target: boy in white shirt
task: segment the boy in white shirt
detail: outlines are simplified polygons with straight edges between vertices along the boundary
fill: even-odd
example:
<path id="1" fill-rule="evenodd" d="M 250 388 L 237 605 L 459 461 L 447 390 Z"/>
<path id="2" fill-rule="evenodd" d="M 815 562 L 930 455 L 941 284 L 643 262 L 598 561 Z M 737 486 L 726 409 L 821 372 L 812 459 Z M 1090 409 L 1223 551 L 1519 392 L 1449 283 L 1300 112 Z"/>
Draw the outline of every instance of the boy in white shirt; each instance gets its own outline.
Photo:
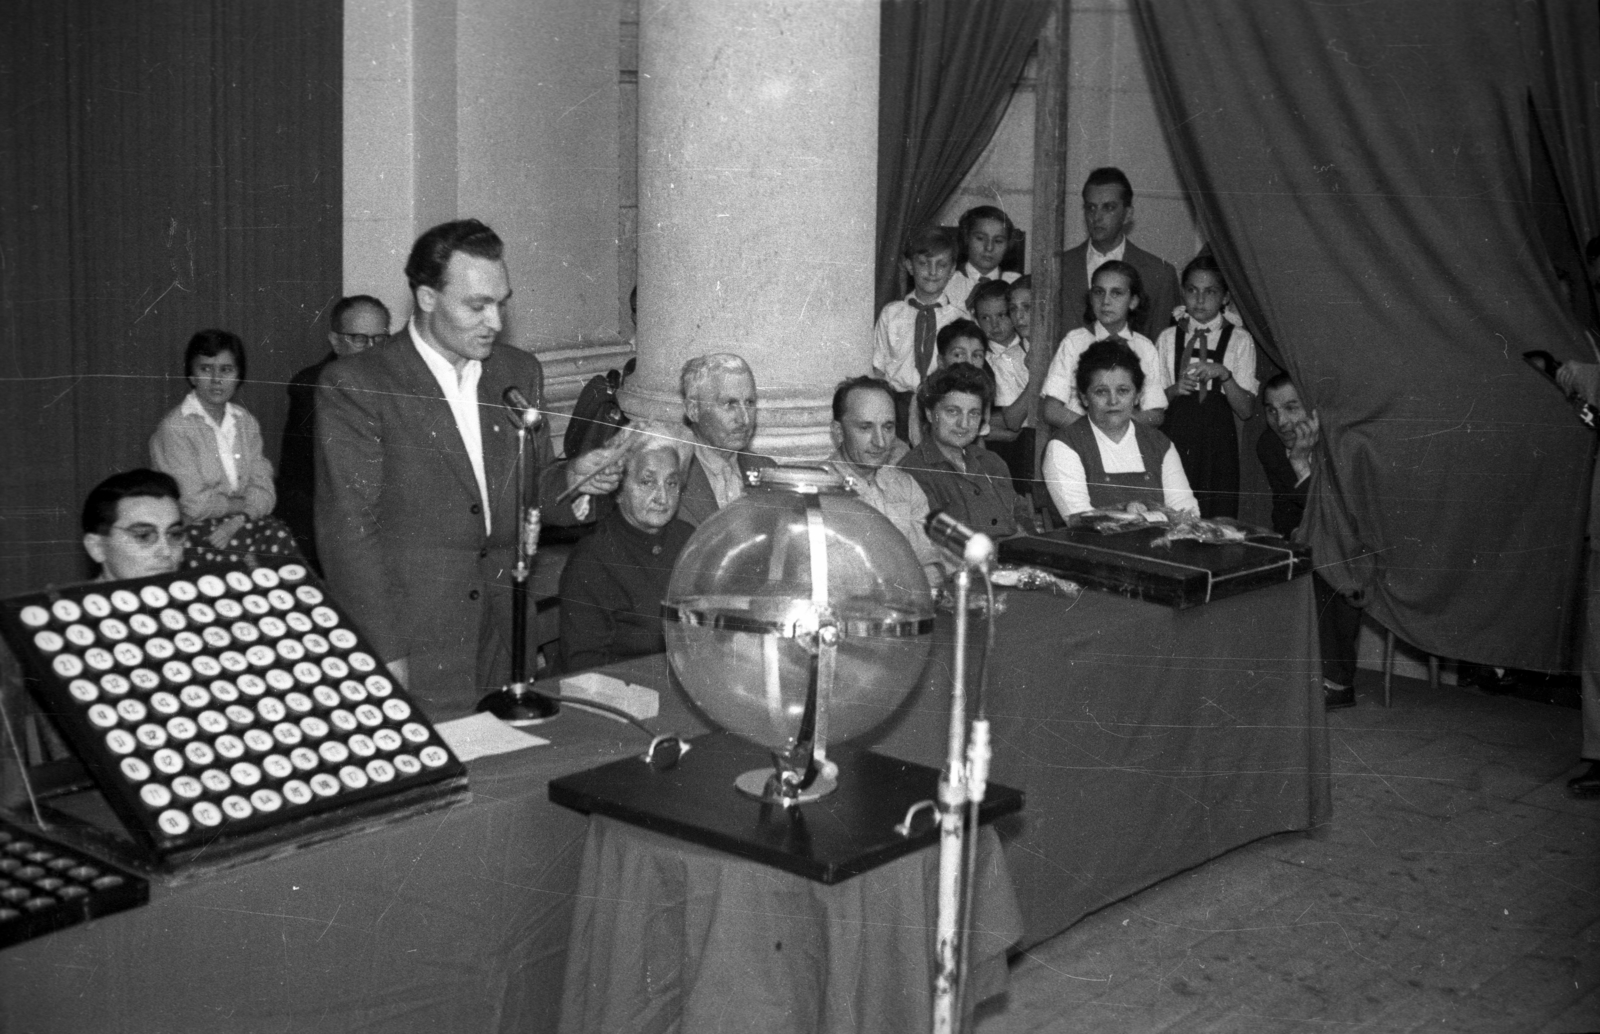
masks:
<path id="1" fill-rule="evenodd" d="M 986 358 L 996 384 L 994 407 L 990 415 L 989 449 L 1007 463 L 1019 496 L 1030 497 L 1036 436 L 1033 415 L 1034 402 L 1037 396 L 1037 384 L 1030 384 L 1028 361 L 1029 344 L 1017 331 L 1010 317 L 1008 298 L 1011 285 L 998 279 L 979 284 L 972 294 L 972 307 L 976 321 L 988 338 Z"/>
<path id="2" fill-rule="evenodd" d="M 933 226 L 911 233 L 902 249 L 902 268 L 913 281 L 913 289 L 905 299 L 888 303 L 880 313 L 874 330 L 873 375 L 888 382 L 895 397 L 898 436 L 908 439 L 912 399 L 923 378 L 937 366 L 937 331 L 955 320 L 968 318 L 967 312 L 947 290 L 954 269 L 957 247 L 953 234 L 941 227 Z"/>

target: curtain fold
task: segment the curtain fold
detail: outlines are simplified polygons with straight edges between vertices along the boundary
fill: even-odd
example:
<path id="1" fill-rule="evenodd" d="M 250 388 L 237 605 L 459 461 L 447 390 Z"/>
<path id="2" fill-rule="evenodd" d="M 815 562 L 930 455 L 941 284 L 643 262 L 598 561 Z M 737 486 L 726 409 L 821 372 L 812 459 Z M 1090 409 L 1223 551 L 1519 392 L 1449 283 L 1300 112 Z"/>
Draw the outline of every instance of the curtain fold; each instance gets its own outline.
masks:
<path id="1" fill-rule="evenodd" d="M 880 80 L 876 302 L 878 308 L 901 295 L 900 248 L 906 233 L 933 220 L 987 146 L 1003 116 L 1008 99 L 1051 8 L 1048 0 L 882 0 Z"/>
<path id="2" fill-rule="evenodd" d="M 78 580 L 88 574 L 77 520 L 82 499 L 94 484 L 115 471 L 148 464 L 147 442 L 158 421 L 187 391 L 181 360 L 189 336 L 202 327 L 221 326 L 242 335 L 251 373 L 237 399 L 261 421 L 272 457 L 286 410 L 285 381 L 325 349 L 323 314 L 340 293 L 342 253 L 342 7 L 313 0 L 260 4 L 234 0 L 13 0 L 0 6 L 0 167 L 0 408 L 7 433 L 0 442 L 0 595 Z"/>
<path id="3" fill-rule="evenodd" d="M 1530 104 L 1560 190 L 1566 225 L 1572 237 L 1564 264 L 1574 275 L 1577 308 L 1598 326 L 1597 297 L 1581 258 L 1587 241 L 1600 234 L 1600 3 L 1544 3 L 1538 9 L 1536 49 L 1531 58 L 1542 73 L 1531 83 Z"/>
<path id="4" fill-rule="evenodd" d="M 1306 519 L 1318 565 L 1335 586 L 1359 593 L 1374 619 L 1428 652 L 1484 663 L 1547 670 L 1563 664 L 1579 567 L 1593 436 L 1579 424 L 1556 388 L 1521 361 L 1522 351 L 1540 347 L 1566 359 L 1588 355 L 1582 331 L 1560 299 L 1529 210 L 1526 98 L 1541 69 L 1528 59 L 1522 15 L 1540 6 L 1488 0 L 1464 8 L 1451 0 L 1349 6 L 1275 0 L 1136 0 L 1136 22 L 1168 140 L 1208 238 L 1253 329 L 1259 327 L 1322 421 L 1322 473 Z"/>

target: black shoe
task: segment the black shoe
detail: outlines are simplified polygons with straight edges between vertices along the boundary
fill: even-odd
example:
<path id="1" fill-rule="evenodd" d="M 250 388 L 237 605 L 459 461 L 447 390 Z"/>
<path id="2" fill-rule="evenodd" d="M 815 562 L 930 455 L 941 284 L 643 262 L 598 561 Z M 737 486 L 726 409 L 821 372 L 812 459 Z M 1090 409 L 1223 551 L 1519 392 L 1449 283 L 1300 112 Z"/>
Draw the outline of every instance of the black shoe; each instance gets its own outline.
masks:
<path id="1" fill-rule="evenodd" d="M 1324 683 L 1324 696 L 1325 710 L 1333 710 L 1356 706 L 1356 701 L 1353 686 L 1337 686 Z"/>
<path id="2" fill-rule="evenodd" d="M 1512 693 L 1519 687 L 1520 676 L 1516 669 L 1498 670 L 1491 666 L 1463 662 L 1458 665 L 1458 683 L 1472 686 L 1489 695 L 1506 695 Z"/>
<path id="3" fill-rule="evenodd" d="M 1567 791 L 1569 796 L 1576 798 L 1600 798 L 1600 761 L 1591 761 L 1587 770 L 1567 782 Z"/>

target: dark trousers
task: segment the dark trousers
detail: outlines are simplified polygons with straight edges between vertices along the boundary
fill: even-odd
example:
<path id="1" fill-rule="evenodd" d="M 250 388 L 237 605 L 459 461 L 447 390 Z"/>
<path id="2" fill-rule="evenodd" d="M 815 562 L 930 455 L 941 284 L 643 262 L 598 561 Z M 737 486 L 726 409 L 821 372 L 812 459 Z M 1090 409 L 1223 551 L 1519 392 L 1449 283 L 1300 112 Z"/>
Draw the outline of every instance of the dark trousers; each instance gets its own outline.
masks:
<path id="1" fill-rule="evenodd" d="M 1357 646 L 1361 611 L 1314 571 L 1312 577 L 1317 606 L 1323 677 L 1338 686 L 1347 687 L 1353 685 L 1357 666 Z"/>

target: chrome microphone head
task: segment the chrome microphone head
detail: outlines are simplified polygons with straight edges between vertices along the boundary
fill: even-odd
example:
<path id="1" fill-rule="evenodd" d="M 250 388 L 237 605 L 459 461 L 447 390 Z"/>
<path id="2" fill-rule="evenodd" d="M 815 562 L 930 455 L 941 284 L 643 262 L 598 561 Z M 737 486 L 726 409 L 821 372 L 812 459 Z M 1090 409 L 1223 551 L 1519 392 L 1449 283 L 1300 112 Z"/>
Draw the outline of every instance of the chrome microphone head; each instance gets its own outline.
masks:
<path id="1" fill-rule="evenodd" d="M 502 400 L 510 412 L 510 418 L 515 426 L 529 430 L 535 430 L 542 421 L 542 414 L 536 406 L 530 402 L 520 389 L 515 386 L 508 386 L 502 394 Z"/>

